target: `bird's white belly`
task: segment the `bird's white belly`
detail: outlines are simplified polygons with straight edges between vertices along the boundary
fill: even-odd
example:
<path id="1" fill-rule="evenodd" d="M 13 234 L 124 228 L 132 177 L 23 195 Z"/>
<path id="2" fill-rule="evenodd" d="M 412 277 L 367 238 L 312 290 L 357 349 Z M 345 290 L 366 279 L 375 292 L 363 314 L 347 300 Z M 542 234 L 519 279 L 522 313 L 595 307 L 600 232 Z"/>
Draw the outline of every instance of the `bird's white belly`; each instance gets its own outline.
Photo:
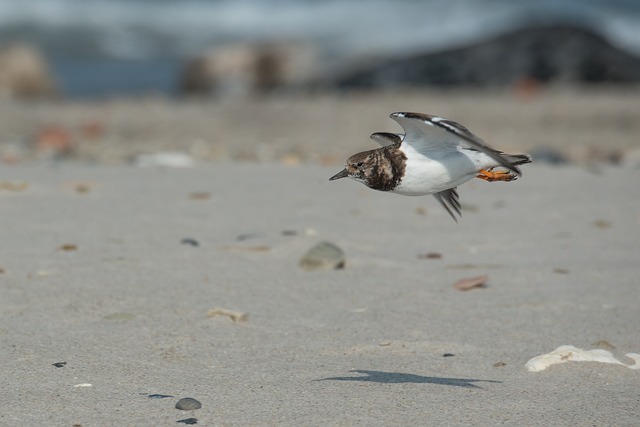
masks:
<path id="1" fill-rule="evenodd" d="M 393 191 L 393 192 L 405 195 L 425 195 L 432 194 L 458 186 L 468 181 L 477 175 L 477 166 L 464 155 L 456 154 L 441 159 L 435 160 L 424 157 L 420 158 L 411 158 L 407 159 L 405 173 L 400 183 Z"/>

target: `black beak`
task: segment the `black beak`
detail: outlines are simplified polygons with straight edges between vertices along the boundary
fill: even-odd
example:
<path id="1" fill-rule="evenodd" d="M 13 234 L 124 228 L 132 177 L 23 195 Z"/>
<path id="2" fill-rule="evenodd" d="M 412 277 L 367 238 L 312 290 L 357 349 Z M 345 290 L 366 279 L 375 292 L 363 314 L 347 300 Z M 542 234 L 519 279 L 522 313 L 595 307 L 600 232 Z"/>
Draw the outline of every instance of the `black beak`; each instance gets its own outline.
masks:
<path id="1" fill-rule="evenodd" d="M 342 178 L 348 177 L 348 173 L 346 169 L 346 168 L 344 169 L 333 176 L 329 179 L 330 181 L 335 180 Z"/>

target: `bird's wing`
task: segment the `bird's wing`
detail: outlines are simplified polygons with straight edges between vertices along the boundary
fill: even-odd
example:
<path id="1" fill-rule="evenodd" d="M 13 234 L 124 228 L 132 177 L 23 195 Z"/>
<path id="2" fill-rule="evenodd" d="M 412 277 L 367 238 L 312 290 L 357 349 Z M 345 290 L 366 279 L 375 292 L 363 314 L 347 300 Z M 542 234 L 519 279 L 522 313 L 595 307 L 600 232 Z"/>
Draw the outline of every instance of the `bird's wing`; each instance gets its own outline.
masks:
<path id="1" fill-rule="evenodd" d="M 455 187 L 434 194 L 434 196 L 442 205 L 457 223 L 457 218 L 455 214 L 461 217 L 461 206 L 459 202 L 459 197 Z"/>
<path id="2" fill-rule="evenodd" d="M 370 135 L 370 138 L 384 147 L 391 145 L 400 145 L 404 136 L 402 135 L 386 132 L 377 132 Z"/>
<path id="3" fill-rule="evenodd" d="M 390 115 L 406 132 L 401 144 L 407 144 L 429 157 L 441 157 L 438 151 L 444 154 L 457 150 L 460 146 L 485 153 L 502 166 L 520 175 L 520 171 L 515 164 L 507 159 L 503 153 L 486 145 L 483 140 L 473 134 L 463 125 L 445 118 L 419 113 L 397 112 Z"/>

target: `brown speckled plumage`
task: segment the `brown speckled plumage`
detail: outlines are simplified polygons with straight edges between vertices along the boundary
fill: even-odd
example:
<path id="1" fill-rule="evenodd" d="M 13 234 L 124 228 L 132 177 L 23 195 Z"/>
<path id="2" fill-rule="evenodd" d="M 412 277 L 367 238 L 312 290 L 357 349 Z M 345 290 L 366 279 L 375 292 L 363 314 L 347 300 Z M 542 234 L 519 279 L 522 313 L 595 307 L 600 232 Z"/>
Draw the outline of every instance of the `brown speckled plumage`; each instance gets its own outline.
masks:
<path id="1" fill-rule="evenodd" d="M 370 188 L 381 191 L 389 191 L 395 188 L 402 180 L 404 176 L 406 167 L 406 156 L 397 146 L 391 145 L 372 151 L 373 160 L 371 169 L 365 171 L 365 178 L 364 183 Z"/>

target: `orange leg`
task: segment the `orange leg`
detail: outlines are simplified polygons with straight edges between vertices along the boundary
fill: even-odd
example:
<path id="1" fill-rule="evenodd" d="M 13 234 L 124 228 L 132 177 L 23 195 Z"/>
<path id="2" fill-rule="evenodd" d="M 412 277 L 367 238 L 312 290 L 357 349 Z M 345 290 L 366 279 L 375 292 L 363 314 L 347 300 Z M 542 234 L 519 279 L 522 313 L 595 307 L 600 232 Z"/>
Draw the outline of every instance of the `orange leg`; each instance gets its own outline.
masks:
<path id="1" fill-rule="evenodd" d="M 478 175 L 476 177 L 484 180 L 489 182 L 500 181 L 504 181 L 508 182 L 516 179 L 518 177 L 514 173 L 508 170 L 503 169 L 499 170 L 495 170 L 492 168 L 488 170 L 480 170 Z"/>

